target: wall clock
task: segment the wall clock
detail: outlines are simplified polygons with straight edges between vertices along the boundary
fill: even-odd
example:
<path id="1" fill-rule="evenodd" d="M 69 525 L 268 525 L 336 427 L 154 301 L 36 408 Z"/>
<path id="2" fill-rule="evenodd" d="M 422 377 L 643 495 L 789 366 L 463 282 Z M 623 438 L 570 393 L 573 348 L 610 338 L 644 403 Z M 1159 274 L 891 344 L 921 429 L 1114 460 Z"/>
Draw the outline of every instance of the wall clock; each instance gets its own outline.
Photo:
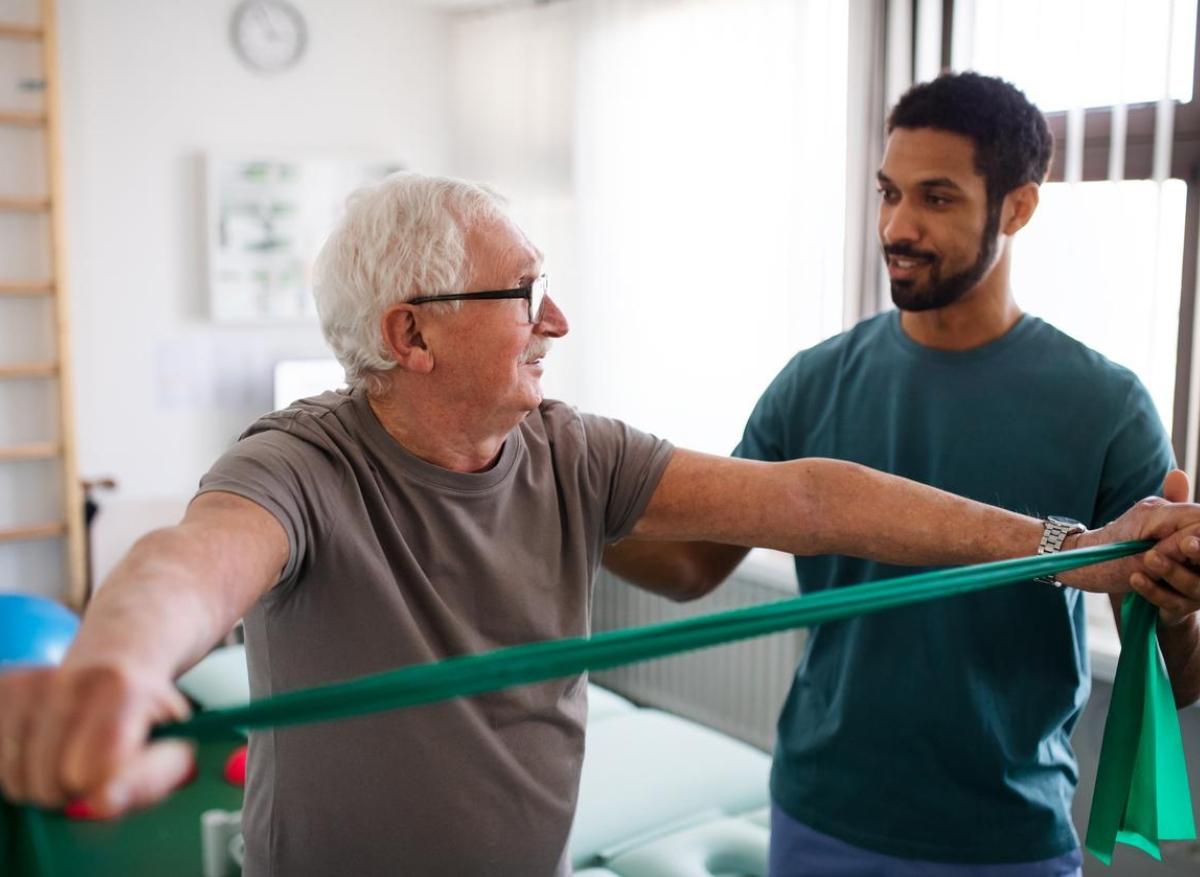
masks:
<path id="1" fill-rule="evenodd" d="M 244 0 L 235 8 L 231 21 L 230 36 L 236 53 L 241 61 L 254 70 L 269 73 L 281 72 L 295 65 L 304 54 L 307 42 L 307 28 L 303 17 L 297 8 L 285 0 Z"/>

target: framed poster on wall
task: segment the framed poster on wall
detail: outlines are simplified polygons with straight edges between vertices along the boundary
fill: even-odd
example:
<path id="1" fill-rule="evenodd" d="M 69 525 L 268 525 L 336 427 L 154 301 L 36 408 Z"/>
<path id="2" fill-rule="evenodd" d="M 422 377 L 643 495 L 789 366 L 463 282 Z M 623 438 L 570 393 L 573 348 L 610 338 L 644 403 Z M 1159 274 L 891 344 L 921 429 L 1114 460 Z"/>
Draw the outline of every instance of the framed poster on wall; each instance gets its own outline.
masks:
<path id="1" fill-rule="evenodd" d="M 399 162 L 380 160 L 302 159 L 208 155 L 205 162 L 210 315 L 214 321 L 228 323 L 277 323 L 313 321 L 316 316 L 312 293 L 312 266 L 320 247 L 344 209 L 346 197 L 357 187 L 379 180 L 403 167 Z"/>

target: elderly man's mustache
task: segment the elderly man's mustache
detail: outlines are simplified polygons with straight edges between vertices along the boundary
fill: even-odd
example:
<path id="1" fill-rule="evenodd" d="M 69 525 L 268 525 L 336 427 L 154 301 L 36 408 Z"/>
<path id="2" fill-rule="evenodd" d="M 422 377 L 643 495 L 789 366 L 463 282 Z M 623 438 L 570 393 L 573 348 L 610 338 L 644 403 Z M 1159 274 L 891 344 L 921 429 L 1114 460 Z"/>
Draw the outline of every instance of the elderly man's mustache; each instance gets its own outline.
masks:
<path id="1" fill-rule="evenodd" d="M 531 363 L 545 357 L 551 349 L 552 343 L 547 339 L 539 338 L 529 345 L 522 360 L 525 363 Z"/>

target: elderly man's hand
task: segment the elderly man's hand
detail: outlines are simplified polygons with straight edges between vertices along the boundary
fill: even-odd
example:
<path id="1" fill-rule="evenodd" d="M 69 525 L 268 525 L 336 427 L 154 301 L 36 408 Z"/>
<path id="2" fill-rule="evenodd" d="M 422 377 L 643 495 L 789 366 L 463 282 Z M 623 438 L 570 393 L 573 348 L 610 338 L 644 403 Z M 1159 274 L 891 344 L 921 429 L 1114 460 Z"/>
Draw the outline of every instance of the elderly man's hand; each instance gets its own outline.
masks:
<path id="1" fill-rule="evenodd" d="M 1163 623 L 1174 624 L 1200 610 L 1200 505 L 1186 502 L 1191 493 L 1186 473 L 1173 469 L 1164 482 L 1163 497 L 1151 497 L 1143 500 L 1107 526 L 1081 535 L 1072 547 L 1083 547 L 1127 540 L 1153 539 L 1160 543 L 1140 556 L 1095 566 L 1064 577 L 1072 584 L 1084 589 L 1118 594 L 1133 590 L 1158 607 Z"/>
<path id="2" fill-rule="evenodd" d="M 146 742 L 151 727 L 161 721 L 186 717 L 187 703 L 170 682 L 114 665 L 16 670 L 0 675 L 0 789 L 10 801 L 54 808 L 73 800 L 81 802 L 88 814 L 105 819 L 163 798 L 186 778 L 194 763 L 191 745 L 180 741 Z"/>

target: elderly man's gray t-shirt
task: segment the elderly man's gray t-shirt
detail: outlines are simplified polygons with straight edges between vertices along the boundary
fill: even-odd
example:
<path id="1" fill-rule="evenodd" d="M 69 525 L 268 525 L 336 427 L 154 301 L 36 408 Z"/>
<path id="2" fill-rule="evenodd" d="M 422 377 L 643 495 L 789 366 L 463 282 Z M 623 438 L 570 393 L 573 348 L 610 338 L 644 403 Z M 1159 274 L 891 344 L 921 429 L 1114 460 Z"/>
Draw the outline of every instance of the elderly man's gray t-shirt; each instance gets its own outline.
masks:
<path id="1" fill-rule="evenodd" d="M 274 514 L 286 532 L 291 553 L 279 581 L 245 617 L 252 695 L 257 698 L 409 665 L 521 643 L 588 634 L 593 583 L 604 544 L 628 534 L 647 504 L 672 452 L 669 444 L 617 421 L 580 413 L 562 403 L 546 401 L 510 434 L 494 467 L 479 473 L 453 473 L 408 454 L 382 427 L 362 394 L 342 392 L 322 395 L 259 419 L 201 481 L 200 492 L 225 491 L 250 499 Z M 569 872 L 565 848 L 576 800 L 586 717 L 585 678 L 576 677 L 350 720 L 252 733 L 245 805 L 246 875 L 545 875 Z"/>

